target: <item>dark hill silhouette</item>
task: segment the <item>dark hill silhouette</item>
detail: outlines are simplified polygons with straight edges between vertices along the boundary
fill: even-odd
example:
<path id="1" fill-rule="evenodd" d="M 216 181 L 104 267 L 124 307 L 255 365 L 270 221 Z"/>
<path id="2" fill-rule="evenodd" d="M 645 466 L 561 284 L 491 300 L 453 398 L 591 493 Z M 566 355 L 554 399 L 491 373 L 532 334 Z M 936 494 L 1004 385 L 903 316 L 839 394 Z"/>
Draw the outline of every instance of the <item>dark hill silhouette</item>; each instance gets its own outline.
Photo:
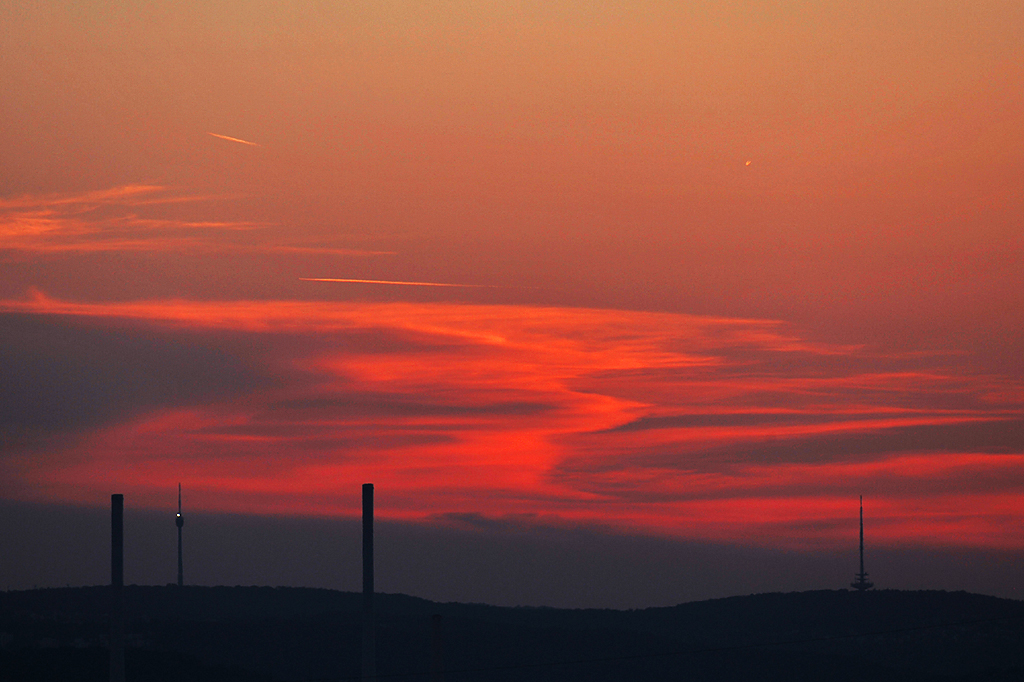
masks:
<path id="1" fill-rule="evenodd" d="M 430 679 L 432 614 L 442 615 L 446 680 L 661 680 L 694 679 L 733 680 L 946 680 L 950 682 L 1024 679 L 1024 602 L 958 592 L 818 591 L 801 593 L 753 595 L 631 611 L 496 607 L 478 604 L 438 603 L 403 595 L 377 594 L 379 675 L 420 674 L 403 679 Z M 129 586 L 125 590 L 127 621 L 127 680 L 133 682 L 164 680 L 322 680 L 359 676 L 360 594 L 306 588 Z M 89 587 L 0 593 L 0 680 L 106 680 L 106 644 L 107 588 Z"/>

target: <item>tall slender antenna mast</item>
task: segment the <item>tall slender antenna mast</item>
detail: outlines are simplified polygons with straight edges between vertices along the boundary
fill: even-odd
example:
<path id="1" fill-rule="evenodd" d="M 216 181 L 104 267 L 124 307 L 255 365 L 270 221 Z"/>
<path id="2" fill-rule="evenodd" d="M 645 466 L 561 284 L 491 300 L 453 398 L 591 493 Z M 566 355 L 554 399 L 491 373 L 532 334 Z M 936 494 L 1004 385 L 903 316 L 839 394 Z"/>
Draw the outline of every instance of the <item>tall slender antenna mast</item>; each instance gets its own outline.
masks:
<path id="1" fill-rule="evenodd" d="M 864 569 L 864 536 L 863 513 L 863 496 L 860 496 L 860 542 L 859 546 L 860 554 L 860 571 L 856 575 L 856 580 L 850 585 L 859 591 L 863 591 L 872 588 L 874 584 L 866 580 L 868 574 Z"/>
<path id="2" fill-rule="evenodd" d="M 176 517 L 176 524 L 178 532 L 178 541 L 177 586 L 183 587 L 183 562 L 182 539 L 182 529 L 184 521 L 182 514 L 181 489 L 181 485 L 179 482 L 178 491 L 178 511 Z"/>

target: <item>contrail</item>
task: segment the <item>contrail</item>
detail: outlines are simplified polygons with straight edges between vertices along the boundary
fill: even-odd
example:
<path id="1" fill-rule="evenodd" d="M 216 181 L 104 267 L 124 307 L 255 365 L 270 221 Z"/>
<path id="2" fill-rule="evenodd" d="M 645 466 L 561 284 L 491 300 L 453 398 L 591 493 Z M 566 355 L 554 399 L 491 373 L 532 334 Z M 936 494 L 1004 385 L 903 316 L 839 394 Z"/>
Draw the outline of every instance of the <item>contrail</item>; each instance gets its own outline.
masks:
<path id="1" fill-rule="evenodd" d="M 208 132 L 207 134 L 217 138 L 225 140 L 239 143 L 251 146 L 255 146 L 259 147 L 259 144 L 241 139 L 223 135 L 217 134 L 212 132 Z"/>
<path id="2" fill-rule="evenodd" d="M 466 284 L 427 282 L 393 281 L 356 279 L 320 278 L 298 278 L 302 281 L 321 282 L 348 283 L 377 284 L 384 285 L 413 286 L 442 287 L 469 288 L 508 288 L 496 285 Z"/>

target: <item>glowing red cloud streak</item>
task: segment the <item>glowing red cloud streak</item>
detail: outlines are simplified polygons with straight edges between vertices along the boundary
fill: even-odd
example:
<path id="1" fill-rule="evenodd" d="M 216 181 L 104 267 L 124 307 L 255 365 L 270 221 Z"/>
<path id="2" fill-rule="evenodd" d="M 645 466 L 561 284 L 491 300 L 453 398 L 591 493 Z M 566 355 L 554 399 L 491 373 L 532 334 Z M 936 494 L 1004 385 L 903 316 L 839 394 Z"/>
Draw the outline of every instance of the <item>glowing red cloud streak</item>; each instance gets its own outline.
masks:
<path id="1" fill-rule="evenodd" d="M 52 300 L 40 294 L 31 300 L 2 302 L 0 312 L 29 314 L 69 330 L 88 328 L 222 349 L 247 367 L 234 394 L 206 399 L 166 397 L 78 432 L 74 439 L 37 441 L 34 457 L 0 460 L 11 497 L 86 502 L 114 483 L 152 504 L 169 479 L 187 483 L 201 509 L 300 514 L 355 514 L 347 490 L 357 481 L 374 480 L 387 495 L 386 517 L 454 524 L 468 515 L 550 524 L 584 524 L 697 539 L 806 547 L 848 542 L 851 502 L 861 491 L 871 499 L 875 542 L 930 543 L 938 532 L 955 531 L 962 545 L 1019 547 L 1024 514 L 1024 449 L 1020 387 L 1007 377 L 974 376 L 939 359 L 929 369 L 893 370 L 899 357 L 811 342 L 779 322 L 622 311 L 463 304 L 149 301 L 93 304 Z"/>
<path id="2" fill-rule="evenodd" d="M 211 253 L 335 255 L 356 256 L 395 255 L 394 251 L 370 250 L 284 242 L 269 224 L 244 221 L 203 221 L 170 217 L 154 218 L 136 213 L 139 208 L 172 204 L 185 204 L 229 198 L 221 196 L 175 194 L 170 188 L 157 185 L 127 185 L 104 190 L 58 195 L 32 195 L 0 200 L 0 252 L 18 253 L 41 256 L 50 255 L 137 252 L 176 252 L 185 251 Z M 251 237 L 243 242 L 231 239 L 232 233 L 246 233 Z"/>
<path id="3" fill-rule="evenodd" d="M 21 209 L 27 208 L 32 209 L 48 206 L 75 205 L 82 205 L 87 206 L 97 204 L 101 205 L 120 204 L 136 205 L 137 197 L 149 197 L 147 201 L 158 201 L 151 197 L 167 190 L 165 186 L 156 185 L 131 184 L 100 190 L 96 190 L 73 194 L 26 195 L 13 198 L 0 198 L 0 210 Z"/>

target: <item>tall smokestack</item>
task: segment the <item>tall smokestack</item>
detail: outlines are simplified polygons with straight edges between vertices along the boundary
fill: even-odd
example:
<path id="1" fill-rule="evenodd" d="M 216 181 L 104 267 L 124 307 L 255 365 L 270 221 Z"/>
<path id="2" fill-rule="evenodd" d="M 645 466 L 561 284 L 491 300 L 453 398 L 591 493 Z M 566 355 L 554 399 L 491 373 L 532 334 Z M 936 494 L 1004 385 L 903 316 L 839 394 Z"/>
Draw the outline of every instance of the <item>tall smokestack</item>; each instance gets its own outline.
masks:
<path id="1" fill-rule="evenodd" d="M 124 498 L 122 494 L 113 494 L 111 498 L 111 566 L 110 657 L 109 678 L 110 682 L 125 682 L 124 660 L 124 609 L 123 586 L 123 504 Z"/>
<path id="2" fill-rule="evenodd" d="M 176 521 L 178 540 L 177 586 L 183 587 L 183 563 L 182 540 L 182 532 L 183 522 L 181 496 L 181 485 L 179 482 L 178 497 L 178 511 L 176 517 Z"/>
<path id="3" fill-rule="evenodd" d="M 443 642 L 442 623 L 442 616 L 439 614 L 432 614 L 432 640 L 431 647 L 432 651 L 431 670 L 431 678 L 432 682 L 444 682 Z"/>
<path id="4" fill-rule="evenodd" d="M 363 538 L 362 554 L 363 562 L 363 626 L 362 649 L 362 680 L 368 680 L 376 678 L 375 662 L 375 624 L 373 608 L 374 578 L 373 543 L 373 484 L 364 484 L 362 488 Z"/>

